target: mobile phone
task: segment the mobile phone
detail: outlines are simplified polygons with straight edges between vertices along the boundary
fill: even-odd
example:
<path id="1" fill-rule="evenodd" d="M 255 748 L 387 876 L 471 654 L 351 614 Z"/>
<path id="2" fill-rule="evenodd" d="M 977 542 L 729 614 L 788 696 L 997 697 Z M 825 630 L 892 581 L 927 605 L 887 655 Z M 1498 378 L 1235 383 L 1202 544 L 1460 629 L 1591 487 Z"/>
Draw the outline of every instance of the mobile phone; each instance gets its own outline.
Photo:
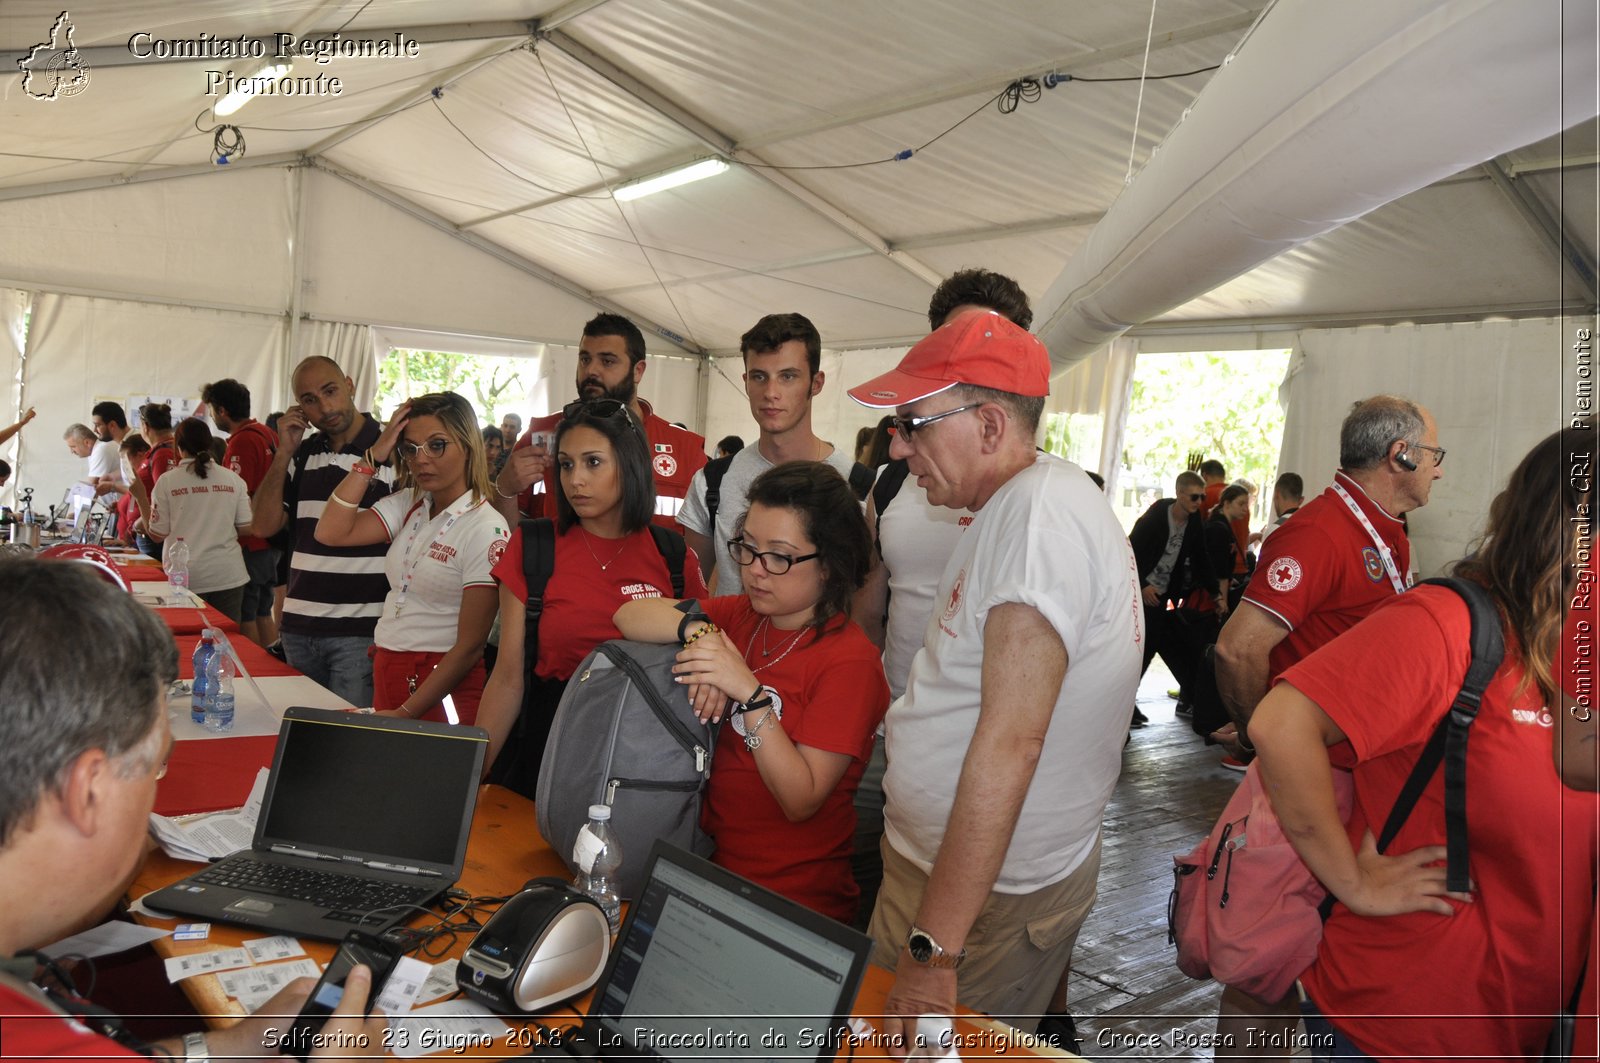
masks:
<path id="1" fill-rule="evenodd" d="M 317 1045 L 317 1038 L 326 1020 L 341 1003 L 347 976 L 355 966 L 364 964 L 372 970 L 372 985 L 366 1005 L 366 1013 L 370 1014 L 389 976 L 403 954 L 398 947 L 375 936 L 359 931 L 351 931 L 343 940 L 289 1031 L 279 1044 L 280 1053 L 305 1058 Z"/>

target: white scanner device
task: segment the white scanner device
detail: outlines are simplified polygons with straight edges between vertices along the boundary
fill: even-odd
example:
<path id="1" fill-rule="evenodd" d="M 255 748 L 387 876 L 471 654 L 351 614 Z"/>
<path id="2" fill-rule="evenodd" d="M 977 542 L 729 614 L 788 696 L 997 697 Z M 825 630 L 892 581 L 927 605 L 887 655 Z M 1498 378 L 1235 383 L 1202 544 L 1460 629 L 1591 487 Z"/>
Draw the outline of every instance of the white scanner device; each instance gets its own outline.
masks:
<path id="1" fill-rule="evenodd" d="M 475 937 L 457 967 L 457 984 L 464 994 L 501 1014 L 534 1013 L 580 994 L 595 984 L 606 966 L 611 944 L 608 920 L 598 904 L 559 878 L 540 878 L 529 881 L 522 891 L 508 899 Z"/>

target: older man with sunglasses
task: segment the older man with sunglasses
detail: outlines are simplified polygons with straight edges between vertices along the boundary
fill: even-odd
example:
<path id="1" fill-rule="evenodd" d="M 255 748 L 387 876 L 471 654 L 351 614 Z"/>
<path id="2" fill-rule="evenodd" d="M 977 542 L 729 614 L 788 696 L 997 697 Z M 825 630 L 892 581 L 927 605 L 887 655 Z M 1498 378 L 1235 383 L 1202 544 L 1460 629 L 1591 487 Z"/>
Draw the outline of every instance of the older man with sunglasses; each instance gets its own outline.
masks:
<path id="1" fill-rule="evenodd" d="M 889 1036 L 908 1034 L 908 1016 L 951 1013 L 958 1000 L 1026 1030 L 1035 1029 L 1055 990 L 1096 892 L 1102 814 L 1120 770 L 1121 744 L 1138 679 L 1142 620 L 1132 553 L 1102 493 L 1077 465 L 1035 449 L 1035 436 L 1049 386 L 1049 355 L 1038 340 L 997 313 L 975 310 L 955 317 L 909 351 L 895 370 L 850 391 L 856 402 L 897 411 L 892 455 L 903 458 L 932 503 L 976 514 L 944 569 L 923 646 L 913 661 L 905 694 L 891 706 L 886 722 L 884 878 L 870 927 L 875 961 L 897 970 L 885 1007 Z"/>

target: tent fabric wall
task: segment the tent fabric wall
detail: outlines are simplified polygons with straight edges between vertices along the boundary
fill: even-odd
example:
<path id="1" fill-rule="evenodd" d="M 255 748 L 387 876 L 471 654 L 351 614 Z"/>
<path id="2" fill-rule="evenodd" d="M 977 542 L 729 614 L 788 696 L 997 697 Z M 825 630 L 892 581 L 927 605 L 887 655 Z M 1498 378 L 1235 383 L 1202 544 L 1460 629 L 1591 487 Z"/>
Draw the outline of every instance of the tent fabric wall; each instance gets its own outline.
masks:
<path id="1" fill-rule="evenodd" d="M 1099 458 L 1094 468 L 1106 481 L 1106 494 L 1114 494 L 1119 471 L 1135 366 L 1140 343 L 1126 337 L 1119 337 L 1053 380 L 1044 414 L 1095 414 L 1102 418 Z"/>
<path id="2" fill-rule="evenodd" d="M 1566 333 L 1559 318 L 1512 321 L 1305 331 L 1300 334 L 1285 385 L 1287 420 L 1278 469 L 1302 474 L 1309 495 L 1322 491 L 1337 467 L 1339 427 L 1354 401 L 1384 392 L 1409 398 L 1430 410 L 1439 424 L 1439 445 L 1449 450 L 1443 477 L 1433 485 L 1429 505 L 1409 515 L 1415 564 L 1424 577 L 1436 574 L 1448 563 L 1464 555 L 1482 529 L 1489 504 L 1528 449 L 1563 423 L 1561 371 Z"/>
<path id="3" fill-rule="evenodd" d="M 16 423 L 25 407 L 21 393 L 25 324 L 32 299 L 31 293 L 16 289 L 0 288 L 0 429 Z M 19 464 L 19 454 L 29 433 L 25 430 L 0 447 L 0 458 L 5 460 L 15 469 Z M 12 477 L 7 486 L 0 488 L 0 500 L 9 505 L 15 496 L 16 477 Z"/>
<path id="4" fill-rule="evenodd" d="M 34 299 L 23 371 L 23 399 L 41 412 L 26 432 L 29 438 L 12 484 L 35 488 L 36 503 L 56 502 L 70 485 L 86 473 L 85 462 L 72 456 L 61 441 L 63 432 L 74 422 L 88 423 L 92 404 L 105 398 L 125 403 L 129 395 L 156 394 L 197 397 L 205 383 L 228 376 L 239 380 L 257 397 L 282 394 L 285 321 L 279 316 L 224 312 L 45 293 Z M 269 408 L 258 400 L 256 406 L 267 413 Z"/>
<path id="5" fill-rule="evenodd" d="M 284 403 L 290 401 L 292 387 L 289 377 L 297 365 L 305 358 L 318 355 L 330 358 L 341 367 L 354 384 L 355 401 L 358 409 L 369 410 L 378 385 L 374 343 L 369 326 L 347 322 L 312 320 L 299 322 L 296 334 L 294 355 L 284 362 L 280 385 Z M 281 403 L 274 408 L 282 409 Z"/>

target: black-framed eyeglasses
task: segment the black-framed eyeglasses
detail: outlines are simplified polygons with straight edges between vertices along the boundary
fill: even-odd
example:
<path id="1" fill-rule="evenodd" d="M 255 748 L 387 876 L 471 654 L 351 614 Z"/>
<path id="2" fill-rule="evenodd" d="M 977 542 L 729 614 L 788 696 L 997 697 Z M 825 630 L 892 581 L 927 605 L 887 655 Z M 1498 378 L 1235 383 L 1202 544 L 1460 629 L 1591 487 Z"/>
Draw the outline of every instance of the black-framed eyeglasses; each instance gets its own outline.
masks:
<path id="1" fill-rule="evenodd" d="M 726 542 L 730 555 L 739 566 L 749 567 L 759 558 L 770 575 L 782 575 L 789 571 L 792 565 L 818 558 L 820 554 L 816 552 L 796 557 L 791 555 L 769 551 L 757 551 L 740 539 L 733 539 Z"/>
<path id="2" fill-rule="evenodd" d="M 443 437 L 435 437 L 418 444 L 403 441 L 398 444 L 397 448 L 403 459 L 414 460 L 425 449 L 429 456 L 436 459 L 442 457 L 453 441 Z"/>
<path id="3" fill-rule="evenodd" d="M 890 419 L 890 426 L 896 434 L 904 438 L 909 438 L 920 429 L 957 414 L 979 408 L 983 403 L 972 403 L 929 416 L 896 417 Z"/>
<path id="4" fill-rule="evenodd" d="M 1433 456 L 1433 467 L 1437 467 L 1441 466 L 1447 451 L 1443 448 L 1425 445 L 1418 443 L 1410 443 L 1407 448 L 1430 452 Z"/>

